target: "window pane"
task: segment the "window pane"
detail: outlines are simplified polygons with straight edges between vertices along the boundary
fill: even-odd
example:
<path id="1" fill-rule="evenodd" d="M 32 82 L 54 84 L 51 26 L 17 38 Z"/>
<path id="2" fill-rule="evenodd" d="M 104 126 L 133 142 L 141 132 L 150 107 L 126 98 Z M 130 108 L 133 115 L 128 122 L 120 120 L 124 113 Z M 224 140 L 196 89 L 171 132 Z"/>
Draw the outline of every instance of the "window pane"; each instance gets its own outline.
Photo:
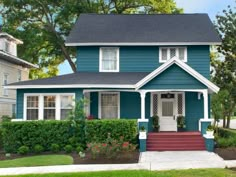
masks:
<path id="1" fill-rule="evenodd" d="M 69 96 L 61 96 L 61 108 L 72 108 L 73 106 L 73 96 L 71 95 L 67 95 Z"/>
<path id="2" fill-rule="evenodd" d="M 178 114 L 182 115 L 183 113 L 183 95 L 182 94 L 178 94 Z"/>
<path id="3" fill-rule="evenodd" d="M 102 48 L 102 70 L 106 70 L 107 71 L 112 70 L 116 70 L 117 68 L 117 52 L 118 52 L 116 48 Z"/>
<path id="4" fill-rule="evenodd" d="M 27 109 L 27 120 L 38 120 L 38 109 Z"/>
<path id="5" fill-rule="evenodd" d="M 56 115 L 55 117 L 56 108 L 55 110 L 55 104 L 56 96 L 44 96 L 44 119 L 46 120 L 51 119 L 55 119 Z"/>
<path id="6" fill-rule="evenodd" d="M 162 60 L 166 61 L 167 59 L 167 49 L 161 49 L 161 54 Z"/>
<path id="7" fill-rule="evenodd" d="M 163 101 L 162 104 L 162 116 L 173 116 L 173 102 L 165 101 Z"/>
<path id="8" fill-rule="evenodd" d="M 179 48 L 179 58 L 180 60 L 184 60 L 185 58 L 185 49 L 183 48 Z"/>
<path id="9" fill-rule="evenodd" d="M 54 120 L 55 118 L 55 109 L 44 109 L 44 119 L 47 120 Z"/>
<path id="10" fill-rule="evenodd" d="M 176 49 L 174 48 L 170 48 L 170 59 L 176 56 Z"/>
<path id="11" fill-rule="evenodd" d="M 27 108 L 38 108 L 38 96 L 27 96 Z"/>
<path id="12" fill-rule="evenodd" d="M 101 118 L 118 118 L 118 94 L 102 94 L 101 97 Z"/>
<path id="13" fill-rule="evenodd" d="M 61 120 L 63 120 L 67 119 L 67 118 L 72 110 L 73 109 L 61 109 Z"/>

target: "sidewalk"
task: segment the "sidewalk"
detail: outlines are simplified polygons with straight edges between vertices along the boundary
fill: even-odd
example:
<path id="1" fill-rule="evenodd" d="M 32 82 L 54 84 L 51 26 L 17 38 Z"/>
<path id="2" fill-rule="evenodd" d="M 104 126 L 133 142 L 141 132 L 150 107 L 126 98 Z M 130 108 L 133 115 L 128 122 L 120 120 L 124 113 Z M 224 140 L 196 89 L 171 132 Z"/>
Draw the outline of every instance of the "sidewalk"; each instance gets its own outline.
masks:
<path id="1" fill-rule="evenodd" d="M 131 164 L 120 164 L 84 165 L 68 165 L 52 166 L 30 167 L 5 168 L 0 168 L 0 175 L 10 175 L 31 174 L 57 173 L 77 172 L 100 171 L 125 170 L 164 170 L 181 169 L 214 168 L 236 167 L 236 160 L 224 160 L 216 154 L 211 152 L 203 151 L 168 151 L 164 152 L 147 152 L 141 153 L 139 163 Z"/>

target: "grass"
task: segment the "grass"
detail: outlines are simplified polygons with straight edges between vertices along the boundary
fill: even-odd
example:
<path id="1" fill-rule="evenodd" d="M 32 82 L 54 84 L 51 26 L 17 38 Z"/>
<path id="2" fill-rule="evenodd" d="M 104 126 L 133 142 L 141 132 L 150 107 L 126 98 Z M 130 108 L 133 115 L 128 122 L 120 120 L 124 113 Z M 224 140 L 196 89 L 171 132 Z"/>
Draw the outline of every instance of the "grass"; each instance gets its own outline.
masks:
<path id="1" fill-rule="evenodd" d="M 161 171 L 150 171 L 140 170 L 134 171 L 136 170 L 128 171 L 112 171 L 94 172 L 90 172 L 70 173 L 50 174 L 42 174 L 32 175 L 34 174 L 26 175 L 18 175 L 18 177 L 200 177 L 198 176 L 205 177 L 236 177 L 236 172 L 226 169 L 191 169 L 189 170 L 181 170 Z"/>
<path id="2" fill-rule="evenodd" d="M 41 166 L 58 165 L 64 165 L 73 164 L 73 159 L 71 156 L 65 155 L 39 155 L 37 156 L 27 157 L 10 160 L 6 160 L 0 161 L 0 168 L 15 167 L 24 167 L 37 166 Z"/>

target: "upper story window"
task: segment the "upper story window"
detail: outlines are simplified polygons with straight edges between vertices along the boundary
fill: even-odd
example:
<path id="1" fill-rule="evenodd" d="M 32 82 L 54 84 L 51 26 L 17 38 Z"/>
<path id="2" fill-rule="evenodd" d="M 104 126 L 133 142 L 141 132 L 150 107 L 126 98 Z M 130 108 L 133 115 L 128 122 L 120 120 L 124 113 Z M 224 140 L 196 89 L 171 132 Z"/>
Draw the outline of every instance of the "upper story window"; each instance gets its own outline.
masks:
<path id="1" fill-rule="evenodd" d="M 21 70 L 18 70 L 17 79 L 18 82 L 21 81 L 22 77 L 22 73 Z"/>
<path id="2" fill-rule="evenodd" d="M 3 82 L 3 86 L 7 85 L 8 83 L 8 74 L 4 74 Z M 3 88 L 5 89 L 3 89 L 3 94 L 4 96 L 8 96 L 8 89 Z"/>
<path id="3" fill-rule="evenodd" d="M 6 41 L 5 44 L 5 52 L 10 53 L 10 42 Z"/>
<path id="4" fill-rule="evenodd" d="M 187 48 L 185 47 L 160 47 L 159 50 L 159 62 L 162 63 L 163 63 L 174 57 L 176 57 L 184 62 L 187 62 Z"/>
<path id="5" fill-rule="evenodd" d="M 100 50 L 99 67 L 99 71 L 102 72 L 119 72 L 119 48 L 115 47 L 101 47 Z"/>

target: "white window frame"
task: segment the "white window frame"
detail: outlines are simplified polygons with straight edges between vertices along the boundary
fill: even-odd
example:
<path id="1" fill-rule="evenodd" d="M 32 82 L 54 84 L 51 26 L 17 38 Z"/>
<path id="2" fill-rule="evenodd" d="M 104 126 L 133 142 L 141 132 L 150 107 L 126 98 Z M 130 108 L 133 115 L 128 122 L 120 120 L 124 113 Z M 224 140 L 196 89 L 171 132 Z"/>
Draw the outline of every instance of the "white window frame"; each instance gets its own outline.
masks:
<path id="1" fill-rule="evenodd" d="M 165 94 L 169 92 L 151 92 L 150 107 L 150 116 L 154 116 L 152 115 L 153 111 L 153 95 L 156 94 L 158 95 L 158 115 L 160 118 L 161 111 L 162 109 L 161 104 L 161 100 L 163 100 L 163 98 L 161 98 L 161 94 Z M 178 94 L 182 94 L 182 98 L 183 100 L 182 104 L 183 112 L 182 116 L 185 116 L 186 112 L 185 114 L 185 92 L 170 92 L 174 94 L 175 94 L 174 103 L 174 111 L 176 115 L 177 116 L 181 116 L 178 113 Z"/>
<path id="2" fill-rule="evenodd" d="M 159 47 L 159 63 L 164 63 L 169 60 L 170 60 L 170 49 L 171 49 L 175 48 L 177 57 L 179 60 L 179 48 L 185 49 L 184 50 L 184 60 L 182 60 L 180 61 L 187 62 L 187 47 Z M 162 49 L 167 49 L 167 60 L 162 60 Z"/>
<path id="3" fill-rule="evenodd" d="M 101 119 L 102 119 L 101 114 L 101 98 L 102 94 L 117 94 L 118 98 L 117 101 L 118 99 L 118 104 L 117 102 L 118 108 L 118 117 L 116 118 L 120 119 L 120 92 L 99 92 L 99 111 L 98 118 Z"/>
<path id="4" fill-rule="evenodd" d="M 25 93 L 24 96 L 24 105 L 23 116 L 23 120 L 27 121 L 31 121 L 32 120 L 27 120 L 27 97 L 30 96 L 38 96 L 39 98 L 38 108 L 39 112 L 38 116 L 38 120 L 44 120 L 44 96 L 56 96 L 56 115 L 55 120 L 61 120 L 61 96 L 73 96 L 73 100 L 75 99 L 75 93 Z M 74 107 L 75 105 L 75 103 L 74 100 L 72 104 Z"/>
<path id="5" fill-rule="evenodd" d="M 119 51 L 119 47 L 100 47 L 99 50 L 99 72 L 119 72 L 119 65 L 120 61 L 119 54 L 120 56 Z M 103 51 L 102 50 L 105 49 L 114 49 L 116 50 L 117 58 L 117 66 L 116 64 L 117 68 L 114 70 L 104 70 L 102 67 L 102 57 L 103 59 L 102 55 Z"/>

